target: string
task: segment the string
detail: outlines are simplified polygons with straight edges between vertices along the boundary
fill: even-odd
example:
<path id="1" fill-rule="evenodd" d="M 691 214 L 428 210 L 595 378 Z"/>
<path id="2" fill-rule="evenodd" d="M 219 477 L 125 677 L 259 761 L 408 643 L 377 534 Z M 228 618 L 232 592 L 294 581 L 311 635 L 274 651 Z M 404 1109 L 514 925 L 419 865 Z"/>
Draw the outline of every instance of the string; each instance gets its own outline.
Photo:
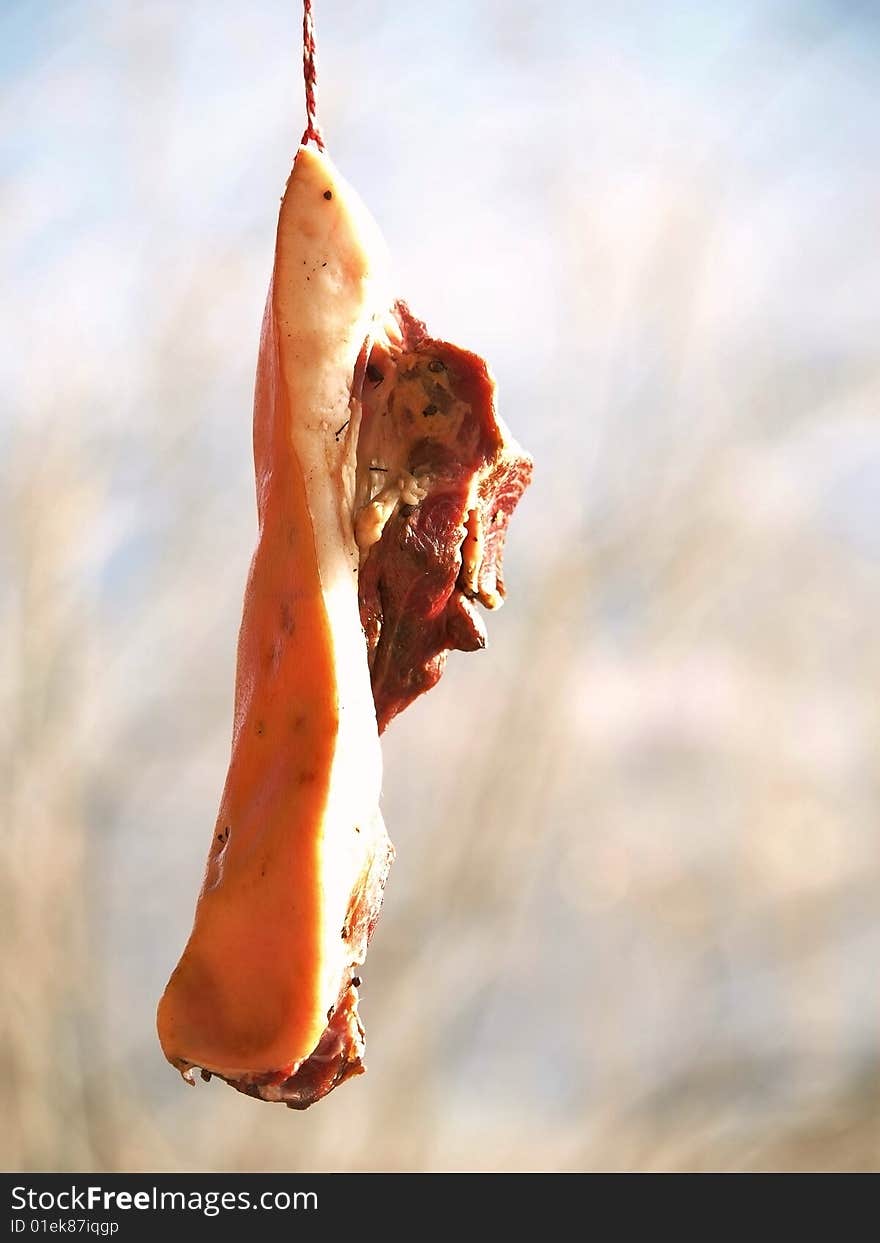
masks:
<path id="1" fill-rule="evenodd" d="M 320 151 L 324 151 L 324 142 L 316 120 L 316 90 L 315 39 L 312 11 L 312 0 L 303 0 L 303 68 L 304 76 L 307 125 L 301 140 L 301 145 L 305 145 L 310 141 L 314 142 Z"/>

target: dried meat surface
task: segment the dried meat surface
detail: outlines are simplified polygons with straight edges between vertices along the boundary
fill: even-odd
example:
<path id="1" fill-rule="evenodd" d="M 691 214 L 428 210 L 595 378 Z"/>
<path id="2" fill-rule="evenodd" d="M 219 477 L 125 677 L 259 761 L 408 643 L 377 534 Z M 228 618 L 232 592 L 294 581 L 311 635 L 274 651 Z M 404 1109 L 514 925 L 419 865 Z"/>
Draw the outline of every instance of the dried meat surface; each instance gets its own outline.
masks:
<path id="1" fill-rule="evenodd" d="M 380 732 L 400 712 L 439 681 L 449 650 L 473 651 L 486 646 L 486 631 L 476 603 L 495 610 L 504 600 L 503 550 L 510 517 L 531 478 L 532 464 L 496 414 L 493 381 L 482 358 L 451 344 L 431 338 L 402 302 L 396 305 L 400 344 L 375 344 L 363 380 L 363 411 L 358 449 L 359 475 L 369 480 L 370 496 L 356 522 L 363 558 L 359 579 L 360 611 L 368 648 L 372 687 Z"/>

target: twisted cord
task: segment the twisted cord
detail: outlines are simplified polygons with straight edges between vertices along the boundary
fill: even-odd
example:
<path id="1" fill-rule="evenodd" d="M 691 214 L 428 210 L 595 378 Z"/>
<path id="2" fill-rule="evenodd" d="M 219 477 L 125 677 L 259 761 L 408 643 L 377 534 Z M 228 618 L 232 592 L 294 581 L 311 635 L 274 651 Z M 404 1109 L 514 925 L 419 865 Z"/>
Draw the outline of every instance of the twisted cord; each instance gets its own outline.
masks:
<path id="1" fill-rule="evenodd" d="M 312 0 L 303 0 L 303 65 L 307 121 L 307 125 L 301 140 L 301 145 L 305 145 L 310 141 L 314 142 L 320 151 L 324 151 L 324 142 L 316 120 L 316 90 L 315 39 L 312 9 Z"/>

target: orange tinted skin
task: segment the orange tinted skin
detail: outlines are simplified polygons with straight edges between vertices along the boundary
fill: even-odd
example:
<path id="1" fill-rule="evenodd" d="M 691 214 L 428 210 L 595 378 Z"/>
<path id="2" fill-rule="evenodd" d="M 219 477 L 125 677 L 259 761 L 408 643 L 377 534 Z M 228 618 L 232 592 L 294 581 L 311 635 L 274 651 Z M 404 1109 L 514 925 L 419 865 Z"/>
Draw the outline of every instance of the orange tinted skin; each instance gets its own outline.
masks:
<path id="1" fill-rule="evenodd" d="M 320 1008 L 320 917 L 319 836 L 337 730 L 337 694 L 329 626 L 321 592 L 312 525 L 301 470 L 290 448 L 290 412 L 279 340 L 278 310 L 273 282 L 263 324 L 255 398 L 254 441 L 260 534 L 247 585 L 238 654 L 232 757 L 191 937 L 159 1005 L 158 1032 L 167 1059 L 185 1071 L 191 1064 L 227 1075 L 275 1072 L 281 1080 L 315 1048 L 328 1019 Z"/>

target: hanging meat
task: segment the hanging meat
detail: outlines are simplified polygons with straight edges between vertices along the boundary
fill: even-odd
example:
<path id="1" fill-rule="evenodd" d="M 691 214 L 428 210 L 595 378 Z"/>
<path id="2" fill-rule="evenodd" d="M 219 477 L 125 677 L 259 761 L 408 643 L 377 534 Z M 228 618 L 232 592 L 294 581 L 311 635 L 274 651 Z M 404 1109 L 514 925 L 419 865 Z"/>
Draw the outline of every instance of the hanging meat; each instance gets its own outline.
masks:
<path id="1" fill-rule="evenodd" d="M 380 812 L 381 762 L 379 735 L 391 719 L 439 679 L 449 649 L 481 649 L 487 640 L 477 604 L 494 610 L 503 600 L 502 552 L 509 518 L 530 478 L 531 463 L 494 412 L 494 384 L 481 358 L 432 337 L 402 302 L 391 300 L 385 247 L 371 216 L 322 151 L 301 145 L 281 205 L 273 273 L 262 329 L 255 394 L 254 441 L 259 537 L 248 580 L 239 642 L 231 761 L 190 938 L 158 1007 L 158 1030 L 164 1054 L 190 1082 L 196 1069 L 255 1097 L 304 1109 L 363 1068 L 364 1034 L 358 1015 L 359 972 L 377 919 L 393 852 Z"/>

